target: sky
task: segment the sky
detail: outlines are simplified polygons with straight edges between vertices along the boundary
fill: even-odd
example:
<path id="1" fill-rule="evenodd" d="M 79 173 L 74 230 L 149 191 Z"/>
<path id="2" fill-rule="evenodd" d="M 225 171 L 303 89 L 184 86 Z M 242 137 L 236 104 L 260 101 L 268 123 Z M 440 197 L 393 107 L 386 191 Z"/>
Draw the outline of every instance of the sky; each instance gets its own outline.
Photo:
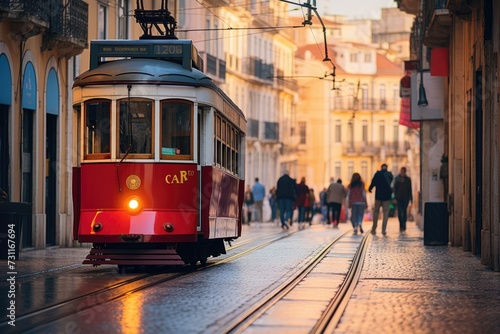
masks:
<path id="1" fill-rule="evenodd" d="M 331 15 L 342 15 L 346 16 L 350 19 L 380 19 L 380 9 L 383 8 L 396 7 L 394 0 L 316 0 L 316 6 L 321 17 L 326 14 Z M 306 0 L 302 0 L 302 2 L 306 2 Z M 313 3 L 313 0 L 310 1 Z"/>

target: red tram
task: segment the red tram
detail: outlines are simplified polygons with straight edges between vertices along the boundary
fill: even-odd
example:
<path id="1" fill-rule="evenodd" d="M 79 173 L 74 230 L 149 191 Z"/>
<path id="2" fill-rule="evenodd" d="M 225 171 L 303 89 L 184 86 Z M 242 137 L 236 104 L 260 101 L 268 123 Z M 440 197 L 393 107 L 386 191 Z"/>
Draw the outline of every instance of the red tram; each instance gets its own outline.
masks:
<path id="1" fill-rule="evenodd" d="M 215 257 L 225 253 L 225 242 L 238 238 L 241 234 L 241 217 L 244 188 L 244 146 L 246 121 L 242 112 L 214 82 L 202 72 L 202 61 L 191 41 L 151 39 L 134 41 L 103 40 L 91 42 L 90 69 L 75 79 L 73 90 L 73 103 L 75 114 L 75 149 L 77 153 L 73 170 L 74 238 L 82 243 L 92 243 L 93 247 L 83 263 L 97 265 L 105 264 L 130 265 L 176 265 L 205 263 L 210 256 Z"/>

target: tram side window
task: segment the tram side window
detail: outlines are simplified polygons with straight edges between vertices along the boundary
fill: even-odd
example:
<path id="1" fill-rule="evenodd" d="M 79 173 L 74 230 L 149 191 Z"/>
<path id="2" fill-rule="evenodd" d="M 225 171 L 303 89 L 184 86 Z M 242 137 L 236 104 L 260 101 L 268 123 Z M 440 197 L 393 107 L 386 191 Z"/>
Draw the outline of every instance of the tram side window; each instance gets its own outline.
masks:
<path id="1" fill-rule="evenodd" d="M 193 105 L 190 101 L 166 100 L 161 102 L 161 155 L 162 159 L 186 160 L 191 160 L 193 149 L 192 145 L 193 141 Z"/>
<path id="2" fill-rule="evenodd" d="M 96 100 L 86 102 L 85 107 L 85 139 L 84 137 L 85 145 L 85 159 L 103 159 L 110 158 L 110 133 L 111 135 L 110 126 L 110 101 L 94 101 Z"/>
<path id="3" fill-rule="evenodd" d="M 220 115 L 216 116 L 215 128 L 214 151 L 216 164 L 235 174 L 238 174 L 238 156 L 240 139 L 239 138 L 239 133 L 235 126 Z"/>
<path id="4" fill-rule="evenodd" d="M 129 99 L 118 100 L 119 114 L 119 151 L 122 155 L 126 153 L 140 155 L 138 156 L 147 158 L 152 157 L 152 152 L 153 124 L 153 111 L 152 111 L 154 102 L 150 100 L 131 99 L 129 103 Z"/>
<path id="5" fill-rule="evenodd" d="M 220 116 L 217 116 L 215 124 L 215 147 L 214 151 L 215 155 L 215 159 L 214 159 L 217 165 L 222 166 L 222 161 L 221 163 L 222 158 L 221 149 L 221 123 L 222 121 Z"/>

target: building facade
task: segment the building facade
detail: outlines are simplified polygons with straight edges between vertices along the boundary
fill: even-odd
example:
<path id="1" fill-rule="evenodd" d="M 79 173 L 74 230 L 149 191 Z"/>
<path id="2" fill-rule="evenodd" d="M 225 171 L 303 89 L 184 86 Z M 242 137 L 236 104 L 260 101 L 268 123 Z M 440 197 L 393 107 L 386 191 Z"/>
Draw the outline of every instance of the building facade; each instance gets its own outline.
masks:
<path id="1" fill-rule="evenodd" d="M 32 215 L 23 221 L 22 234 L 20 242 L 23 249 L 40 249 L 57 245 L 71 245 L 72 225 L 71 181 L 71 153 L 68 149 L 72 142 L 71 132 L 72 124 L 71 87 L 73 75 L 69 61 L 87 47 L 87 4 L 80 0 L 56 0 L 43 2 L 32 0 L 1 0 L 0 5 L 0 72 L 2 77 L 0 84 L 0 186 L 8 195 L 9 201 L 30 203 Z"/>
<path id="2" fill-rule="evenodd" d="M 422 122 L 424 131 L 431 135 L 433 127 L 441 134 L 443 146 L 442 165 L 444 172 L 443 185 L 444 199 L 448 203 L 449 223 L 449 243 L 453 246 L 460 247 L 481 258 L 481 262 L 496 271 L 500 271 L 500 208 L 498 204 L 500 199 L 499 161 L 500 151 L 499 110 L 499 83 L 500 20 L 500 5 L 498 1 L 486 0 L 474 0 L 470 1 L 458 0 L 439 1 L 417 0 L 396 0 L 400 9 L 415 16 L 415 27 L 412 37 L 413 42 L 410 51 L 419 62 L 428 63 L 432 73 L 433 67 L 439 64 L 437 70 L 447 70 L 442 74 L 445 84 L 443 94 L 445 102 L 443 121 Z M 437 161 L 439 157 L 429 155 L 427 159 Z"/>
<path id="3" fill-rule="evenodd" d="M 322 33 L 321 26 L 312 26 L 307 32 L 297 31 L 296 35 L 303 33 L 316 37 L 312 38 L 296 36 L 297 40 L 307 41 L 300 45 L 297 53 L 296 74 L 300 89 L 300 100 L 297 114 L 299 133 L 299 177 L 306 177 L 307 184 L 315 189 L 317 193 L 329 184 L 331 178 L 336 180 L 341 179 L 344 185 L 348 184 L 354 172 L 360 173 L 365 182 L 369 184 L 373 175 L 380 167 L 382 163 L 387 163 L 391 171 L 397 176 L 401 167 L 407 167 L 408 173 L 412 178 L 415 202 L 417 202 L 419 187 L 419 147 L 418 132 L 401 124 L 400 120 L 401 114 L 400 81 L 404 73 L 402 61 L 406 53 L 401 51 L 399 47 L 409 43 L 410 30 L 407 23 L 409 15 L 403 14 L 396 20 L 397 26 L 392 26 L 385 36 L 382 28 L 386 23 L 368 20 L 347 21 L 343 18 L 329 17 L 322 20 L 325 24 L 328 57 L 332 62 L 325 62 L 325 51 L 317 41 L 322 41 Z M 381 20 L 394 19 L 391 11 L 384 11 Z M 356 36 L 365 36 L 362 44 Z M 377 36 L 378 42 L 372 43 L 372 36 Z M 369 195 L 369 205 L 373 204 L 373 196 Z M 379 30 L 371 30 L 376 26 Z M 402 38 L 406 33 L 406 41 Z"/>

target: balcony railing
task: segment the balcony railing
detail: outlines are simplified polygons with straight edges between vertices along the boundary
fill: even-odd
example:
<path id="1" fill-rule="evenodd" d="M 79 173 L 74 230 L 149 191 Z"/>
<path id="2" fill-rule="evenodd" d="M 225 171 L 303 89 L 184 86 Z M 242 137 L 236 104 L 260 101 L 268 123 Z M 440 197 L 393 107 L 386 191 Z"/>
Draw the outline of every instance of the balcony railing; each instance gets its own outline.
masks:
<path id="1" fill-rule="evenodd" d="M 426 10 L 424 20 L 426 23 L 426 32 L 424 42 L 425 45 L 432 48 L 445 47 L 449 46 L 449 42 L 452 18 L 449 11 L 446 7 L 447 0 L 427 0 L 425 6 Z"/>
<path id="2" fill-rule="evenodd" d="M 46 30 L 49 26 L 51 7 L 46 2 L 42 2 L 38 0 L 0 0 L 0 7 L 7 13 L 0 16 L 0 20 L 8 20 L 12 22 L 11 27 L 11 33 L 23 39 L 25 39 L 39 34 Z"/>
<path id="3" fill-rule="evenodd" d="M 344 155 L 353 155 L 370 156 L 377 155 L 384 151 L 385 155 L 398 156 L 403 156 L 407 155 L 405 143 L 397 141 L 377 142 L 349 142 L 344 141 L 342 144 L 342 151 Z"/>
<path id="4" fill-rule="evenodd" d="M 273 80 L 274 70 L 274 64 L 268 64 L 264 63 L 261 59 L 254 57 L 249 57 L 244 60 L 243 72 L 246 74 L 251 75 L 259 79 L 271 82 Z"/>
<path id="5" fill-rule="evenodd" d="M 0 16 L 0 20 L 11 20 L 12 33 L 23 38 L 28 38 L 43 33 L 43 42 L 42 49 L 51 49 L 57 46 L 59 50 L 67 55 L 73 55 L 81 53 L 87 46 L 88 34 L 88 4 L 82 0 L 48 0 L 44 1 L 36 0 L 0 0 L 0 11 L 6 11 L 7 14 Z"/>
<path id="6" fill-rule="evenodd" d="M 285 76 L 283 70 L 278 69 L 277 72 L 277 76 L 275 77 L 275 81 L 278 88 L 287 89 L 291 90 L 292 91 L 298 91 L 298 85 L 297 80 L 294 79 L 290 77 Z"/>
<path id="7" fill-rule="evenodd" d="M 44 32 L 43 44 L 42 48 L 50 50 L 57 47 L 60 52 L 65 53 L 68 57 L 76 55 L 82 52 L 88 45 L 88 4 L 81 0 L 68 0 L 65 5 L 59 0 L 50 0 L 51 15 L 50 16 L 50 27 Z"/>
<path id="8" fill-rule="evenodd" d="M 206 65 L 206 72 L 209 74 L 213 75 L 214 78 L 218 78 L 222 81 L 224 82 L 226 77 L 226 63 L 225 61 L 205 52 L 200 52 L 200 55 Z"/>
<path id="9" fill-rule="evenodd" d="M 411 29 L 410 40 L 410 60 L 419 60 L 420 50 L 420 49 L 422 42 L 423 31 L 424 29 L 423 24 L 423 20 L 421 16 L 417 16 L 414 21 L 413 25 Z"/>
<path id="10" fill-rule="evenodd" d="M 356 99 L 352 97 L 336 97 L 334 100 L 334 110 L 338 110 L 359 111 L 363 110 L 370 111 L 392 111 L 399 110 L 400 105 L 398 101 L 383 99 Z"/>

